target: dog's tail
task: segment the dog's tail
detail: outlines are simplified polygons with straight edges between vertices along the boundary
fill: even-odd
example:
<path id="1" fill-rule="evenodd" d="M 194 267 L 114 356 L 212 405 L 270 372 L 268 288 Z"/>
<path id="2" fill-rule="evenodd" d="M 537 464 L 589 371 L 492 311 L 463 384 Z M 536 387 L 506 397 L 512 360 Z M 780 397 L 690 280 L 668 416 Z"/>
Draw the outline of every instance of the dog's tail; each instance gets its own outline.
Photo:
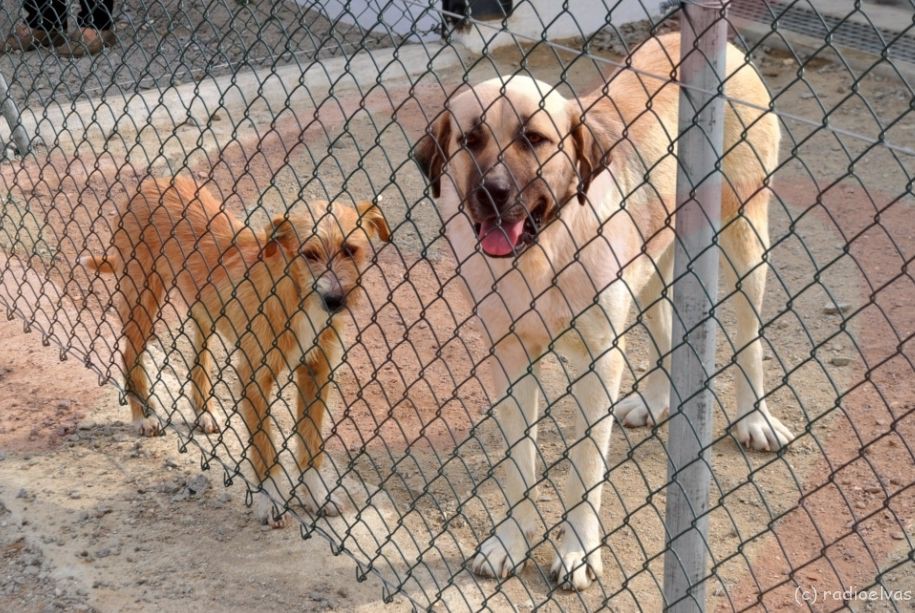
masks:
<path id="1" fill-rule="evenodd" d="M 111 256 L 107 255 L 99 256 L 90 255 L 79 258 L 79 263 L 88 269 L 103 274 L 111 274 L 115 273 L 120 269 L 121 261 L 117 256 Z"/>

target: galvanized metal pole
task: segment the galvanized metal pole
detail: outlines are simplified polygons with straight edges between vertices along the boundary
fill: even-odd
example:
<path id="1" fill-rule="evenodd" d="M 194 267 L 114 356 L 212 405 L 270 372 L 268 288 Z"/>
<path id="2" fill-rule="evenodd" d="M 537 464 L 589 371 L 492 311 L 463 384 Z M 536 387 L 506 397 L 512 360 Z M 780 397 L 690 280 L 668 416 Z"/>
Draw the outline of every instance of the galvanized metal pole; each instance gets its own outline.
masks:
<path id="1" fill-rule="evenodd" d="M 9 94 L 9 90 L 7 82 L 4 76 L 0 73 L 0 109 L 10 128 L 12 138 L 16 148 L 16 152 L 20 155 L 25 155 L 30 150 L 30 140 L 26 131 L 22 124 L 19 110 L 15 102 Z"/>
<path id="2" fill-rule="evenodd" d="M 722 87 L 726 59 L 727 25 L 722 16 L 728 0 L 692 0 L 682 3 L 679 128 L 675 271 L 673 306 L 671 385 L 671 416 L 669 427 L 668 495 L 666 513 L 667 547 L 665 555 L 664 597 L 671 612 L 705 611 L 708 525 L 707 515 L 710 480 L 709 446 L 711 439 L 713 397 L 707 380 L 714 367 L 716 328 L 709 311 L 717 298 L 719 255 L 713 241 L 720 228 L 721 176 L 714 168 L 721 158 L 724 122 L 724 100 L 715 93 Z"/>

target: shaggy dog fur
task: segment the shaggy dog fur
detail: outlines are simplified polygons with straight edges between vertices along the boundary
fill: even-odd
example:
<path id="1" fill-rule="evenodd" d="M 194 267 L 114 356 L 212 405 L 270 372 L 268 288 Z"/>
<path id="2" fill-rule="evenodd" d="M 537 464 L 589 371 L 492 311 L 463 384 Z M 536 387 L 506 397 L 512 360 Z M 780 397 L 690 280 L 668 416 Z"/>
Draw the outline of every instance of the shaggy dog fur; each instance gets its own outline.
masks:
<path id="1" fill-rule="evenodd" d="M 371 254 L 370 235 L 387 241 L 390 232 L 381 211 L 371 201 L 352 206 L 310 201 L 306 210 L 275 218 L 266 229 L 252 230 L 233 217 L 210 192 L 186 177 L 146 181 L 122 210 L 106 255 L 82 258 L 88 269 L 117 275 L 117 312 L 123 327 L 121 355 L 133 420 L 140 434 L 157 434 L 159 420 L 143 411 L 148 404 L 148 378 L 141 359 L 166 298 L 176 296 L 187 306 L 193 323 L 196 361 L 192 371 L 192 403 L 198 416 L 196 425 L 206 432 L 216 432 L 211 379 L 212 356 L 207 345 L 216 331 L 240 349 L 237 370 L 243 389 L 240 411 L 251 438 L 250 461 L 261 489 L 254 508 L 259 519 L 281 527 L 286 519 L 275 516 L 270 496 L 282 499 L 270 474 L 281 470 L 272 438 L 273 423 L 268 402 L 278 377 L 287 368 L 294 370 L 298 396 L 295 426 L 299 442 L 296 458 L 307 491 L 305 507 L 312 511 L 338 512 L 337 502 L 330 497 L 320 473 L 323 444 L 321 431 L 331 374 L 342 353 L 342 318 L 336 317 L 345 307 Z"/>

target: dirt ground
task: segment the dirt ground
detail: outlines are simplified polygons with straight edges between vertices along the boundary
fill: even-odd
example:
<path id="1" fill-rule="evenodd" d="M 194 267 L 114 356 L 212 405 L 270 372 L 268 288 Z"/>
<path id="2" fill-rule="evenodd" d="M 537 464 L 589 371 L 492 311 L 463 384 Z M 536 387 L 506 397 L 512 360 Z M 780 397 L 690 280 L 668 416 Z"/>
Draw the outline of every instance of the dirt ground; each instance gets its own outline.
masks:
<path id="1" fill-rule="evenodd" d="M 422 179 L 407 157 L 409 148 L 464 73 L 455 70 L 416 83 L 392 82 L 360 93 L 341 91 L 333 100 L 276 123 L 253 108 L 244 122 L 172 127 L 176 138 L 159 145 L 257 225 L 301 196 L 351 200 L 379 194 L 395 233 L 364 280 L 365 296 L 353 313 L 353 346 L 335 377 L 336 401 L 326 434 L 330 460 L 350 509 L 341 519 L 313 518 L 297 510 L 304 531 L 320 533 L 302 543 L 297 530 L 264 531 L 243 507 L 245 464 L 230 367 L 217 389 L 223 431 L 213 436 L 190 432 L 191 411 L 185 398 L 188 342 L 179 316 L 167 312 L 148 362 L 158 415 L 172 426 L 162 439 L 136 440 L 112 387 L 97 388 L 99 374 L 120 377 L 111 366 L 116 331 L 104 311 L 111 288 L 73 269 L 76 255 L 103 244 L 116 201 L 128 194 L 145 171 L 126 164 L 129 148 L 113 141 L 101 156 L 91 140 L 75 152 L 55 148 L 1 169 L 9 195 L 0 221 L 5 301 L 33 321 L 33 334 L 23 334 L 21 322 L 3 323 L 0 390 L 0 504 L 0 609 L 356 610 L 380 605 L 382 590 L 378 575 L 358 584 L 351 559 L 332 556 L 323 532 L 405 595 L 395 597 L 392 609 L 418 607 L 550 609 L 658 610 L 663 573 L 666 428 L 614 431 L 602 517 L 605 536 L 603 580 L 582 595 L 554 592 L 546 577 L 552 546 L 542 542 L 525 572 L 502 583 L 473 577 L 465 568 L 504 502 L 491 467 L 500 457 L 497 433 L 475 370 L 486 348 L 455 281 L 455 268 Z M 827 591 L 869 587 L 876 581 L 889 592 L 915 589 L 912 545 L 915 403 L 912 385 L 913 281 L 909 269 L 915 249 L 910 179 L 915 170 L 911 152 L 875 146 L 844 133 L 818 130 L 827 109 L 832 127 L 874 138 L 886 127 L 884 141 L 904 148 L 915 136 L 908 91 L 899 83 L 872 75 L 852 89 L 850 75 L 831 57 L 812 60 L 801 74 L 795 60 L 770 49 L 755 57 L 784 117 L 783 164 L 774 177 L 769 284 L 763 316 L 769 405 L 799 438 L 778 456 L 743 452 L 725 432 L 737 372 L 727 347 L 734 320 L 729 306 L 722 308 L 716 417 L 710 544 L 716 575 L 707 586 L 711 608 L 794 609 L 798 589 Z M 541 425 L 541 450 L 548 469 L 537 496 L 546 534 L 562 514 L 556 489 L 566 473 L 560 431 L 577 408 L 564 397 Z M 587 92 L 613 67 L 540 48 L 526 62 L 540 79 L 556 82 L 562 73 L 572 91 Z M 646 374 L 644 332 L 634 327 L 625 391 Z M 548 399 L 562 397 L 567 383 L 563 362 L 552 356 L 545 367 Z M 506 51 L 473 68 L 470 80 L 518 66 L 518 56 Z M 275 408 L 280 424 L 288 426 L 289 389 Z M 74 357 L 58 364 L 56 349 L 41 347 L 42 336 Z M 838 604 L 820 601 L 815 610 L 833 610 Z"/>

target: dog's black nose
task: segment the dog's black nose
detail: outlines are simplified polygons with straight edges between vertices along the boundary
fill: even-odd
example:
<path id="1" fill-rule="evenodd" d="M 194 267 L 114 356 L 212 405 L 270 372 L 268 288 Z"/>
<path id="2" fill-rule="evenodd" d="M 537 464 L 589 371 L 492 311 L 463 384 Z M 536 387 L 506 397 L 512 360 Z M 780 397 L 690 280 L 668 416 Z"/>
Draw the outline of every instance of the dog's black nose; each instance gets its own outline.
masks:
<path id="1" fill-rule="evenodd" d="M 335 313 L 341 310 L 346 304 L 345 294 L 339 293 L 330 294 L 322 295 L 322 302 L 325 310 L 330 313 Z"/>
<path id="2" fill-rule="evenodd" d="M 484 202 L 488 199 L 497 209 L 501 209 L 508 202 L 511 195 L 511 187 L 508 181 L 504 179 L 489 179 L 482 183 L 480 190 L 482 198 Z"/>

